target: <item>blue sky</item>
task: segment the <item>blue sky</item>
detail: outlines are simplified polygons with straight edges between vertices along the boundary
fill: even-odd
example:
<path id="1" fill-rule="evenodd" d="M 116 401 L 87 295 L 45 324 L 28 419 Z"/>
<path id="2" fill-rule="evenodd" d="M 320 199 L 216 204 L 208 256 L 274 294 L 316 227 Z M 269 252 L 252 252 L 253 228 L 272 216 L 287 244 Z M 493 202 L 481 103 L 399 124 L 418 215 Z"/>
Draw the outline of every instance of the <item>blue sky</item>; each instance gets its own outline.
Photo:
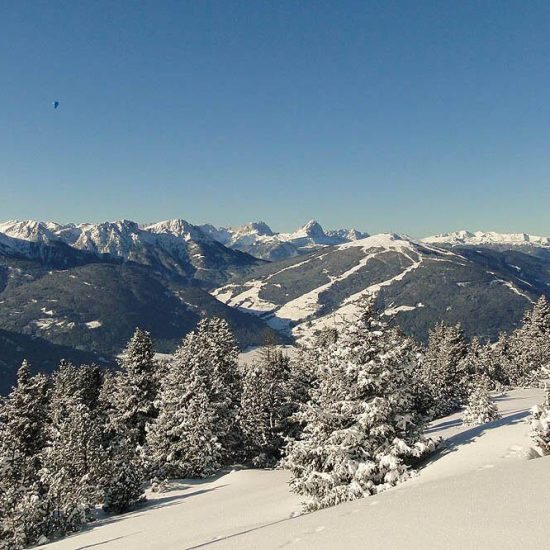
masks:
<path id="1" fill-rule="evenodd" d="M 463 228 L 550 234 L 550 3 L 534 1 L 291 1 L 78 1 L 0 1 L 0 219 L 23 218 L 98 221 L 126 218 L 144 222 L 176 217 L 228 226 L 262 218 L 277 230 L 287 230 L 315 217 L 326 227 L 352 226 L 369 232 L 396 231 L 418 236 Z M 54 111 L 52 100 L 62 102 Z"/>

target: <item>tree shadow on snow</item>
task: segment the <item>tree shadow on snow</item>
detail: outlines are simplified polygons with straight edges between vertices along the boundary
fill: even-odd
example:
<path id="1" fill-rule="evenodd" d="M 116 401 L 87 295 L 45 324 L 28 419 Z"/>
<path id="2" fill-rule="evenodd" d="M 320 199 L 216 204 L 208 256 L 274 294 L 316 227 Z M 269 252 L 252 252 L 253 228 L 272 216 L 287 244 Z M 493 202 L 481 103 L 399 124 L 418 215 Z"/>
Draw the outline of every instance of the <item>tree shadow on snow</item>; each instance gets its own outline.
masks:
<path id="1" fill-rule="evenodd" d="M 76 533 L 63 537 L 63 540 L 71 538 L 107 525 L 113 524 L 128 518 L 136 518 L 151 510 L 166 508 L 166 507 L 186 504 L 189 498 L 214 491 L 227 485 L 219 485 L 215 487 L 205 489 L 201 489 L 185 494 L 173 495 L 145 501 L 137 504 L 134 509 L 122 514 L 111 515 L 107 515 L 85 525 Z M 116 540 L 140 533 L 140 531 L 127 535 L 86 546 L 78 547 L 77 550 L 82 550 L 107 543 Z M 179 488 L 186 488 L 191 486 L 186 485 Z M 207 479 L 212 480 L 212 478 Z"/>
<path id="2" fill-rule="evenodd" d="M 506 415 L 496 420 L 478 426 L 474 426 L 443 441 L 439 449 L 418 467 L 419 471 L 443 456 L 456 451 L 462 446 L 472 443 L 487 431 L 504 426 L 516 424 L 523 421 L 530 414 L 529 410 L 521 409 L 519 410 L 510 412 Z M 447 427 L 462 425 L 462 420 L 459 418 L 453 420 L 441 423 L 433 427 L 428 432 Z"/>

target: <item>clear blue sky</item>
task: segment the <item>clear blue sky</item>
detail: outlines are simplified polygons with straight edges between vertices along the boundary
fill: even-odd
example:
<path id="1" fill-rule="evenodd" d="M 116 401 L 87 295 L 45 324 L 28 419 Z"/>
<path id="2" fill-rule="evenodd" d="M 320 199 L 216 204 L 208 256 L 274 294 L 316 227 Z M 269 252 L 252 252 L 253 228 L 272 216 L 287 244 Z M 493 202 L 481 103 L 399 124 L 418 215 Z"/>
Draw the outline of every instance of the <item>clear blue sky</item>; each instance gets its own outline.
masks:
<path id="1" fill-rule="evenodd" d="M 100 221 L 125 217 L 144 222 L 180 216 L 194 223 L 235 224 L 261 218 L 278 230 L 289 229 L 315 217 L 326 227 L 351 226 L 372 232 L 391 231 L 422 235 L 463 228 L 550 234 L 550 1 L 280 1 L 54 1 L 0 0 L 0 219 L 21 218 Z M 62 102 L 58 111 L 52 108 L 53 99 Z"/>

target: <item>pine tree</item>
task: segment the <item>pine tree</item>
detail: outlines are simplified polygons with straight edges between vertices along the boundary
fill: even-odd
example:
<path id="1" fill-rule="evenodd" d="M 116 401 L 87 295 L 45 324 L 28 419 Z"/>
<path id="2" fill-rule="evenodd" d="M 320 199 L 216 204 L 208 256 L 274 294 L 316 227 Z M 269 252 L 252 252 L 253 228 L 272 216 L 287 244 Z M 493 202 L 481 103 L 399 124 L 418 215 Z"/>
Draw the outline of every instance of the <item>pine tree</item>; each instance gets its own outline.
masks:
<path id="1" fill-rule="evenodd" d="M 430 332 L 427 349 L 423 357 L 418 374 L 425 394 L 422 406 L 423 412 L 431 415 L 435 418 L 445 416 L 458 408 L 467 398 L 468 390 L 468 378 L 464 361 L 467 351 L 467 347 L 460 326 L 449 326 L 439 322 Z"/>
<path id="2" fill-rule="evenodd" d="M 296 414 L 310 400 L 312 392 L 319 382 L 319 371 L 328 360 L 328 352 L 337 341 L 339 332 L 333 328 L 325 328 L 320 331 L 310 340 L 301 344 L 296 353 L 290 360 L 289 365 L 290 369 L 289 380 L 292 408 L 292 414 L 290 421 L 289 433 L 287 435 L 287 440 L 294 440 L 299 438 L 304 426 L 304 420 L 302 415 Z"/>
<path id="3" fill-rule="evenodd" d="M 45 426 L 48 395 L 47 390 L 47 381 L 43 375 L 31 376 L 29 364 L 25 360 L 17 372 L 17 384 L 0 408 L 0 540 L 3 548 L 17 549 L 36 543 L 46 530 L 47 512 L 44 489 L 39 478 L 42 450 L 45 444 Z"/>
<path id="4" fill-rule="evenodd" d="M 492 382 L 491 388 L 499 390 L 510 386 L 510 380 L 508 374 L 510 370 L 509 336 L 505 333 L 501 333 L 495 343 L 488 342 L 483 348 L 481 352 L 481 357 L 484 367 L 483 371 Z"/>
<path id="5" fill-rule="evenodd" d="M 48 441 L 43 453 L 43 466 L 41 472 L 41 481 L 47 489 L 47 498 L 50 509 L 48 533 L 60 535 L 75 531 L 92 517 L 92 510 L 100 498 L 99 488 L 103 463 L 101 440 L 101 430 L 93 407 L 98 402 L 97 372 L 94 367 L 75 367 L 69 363 L 63 361 L 53 376 L 52 396 L 49 411 Z"/>
<path id="6" fill-rule="evenodd" d="M 108 373 L 104 378 L 99 398 L 98 417 L 102 430 L 103 463 L 99 488 L 104 510 L 111 512 L 120 513 L 128 511 L 138 502 L 144 499 L 143 492 L 143 483 L 146 473 L 143 460 L 143 454 L 133 438 L 128 436 L 123 423 L 114 423 L 109 420 L 120 412 L 115 409 L 113 396 L 118 389 L 117 384 L 119 377 Z"/>
<path id="7" fill-rule="evenodd" d="M 115 432 L 122 434 L 137 446 L 141 446 L 145 443 L 146 425 L 154 420 L 158 413 L 155 404 L 158 388 L 157 364 L 155 360 L 153 343 L 149 333 L 137 328 L 134 334 L 124 351 L 120 363 L 121 372 L 116 378 L 112 394 L 113 401 L 111 414 L 109 419 Z"/>
<path id="8" fill-rule="evenodd" d="M 550 371 L 550 307 L 544 294 L 536 303 L 533 308 L 524 315 L 523 323 L 521 327 L 514 331 L 510 337 L 509 346 L 510 360 L 507 365 L 508 369 L 507 374 L 511 384 L 515 386 L 537 386 L 544 375 Z"/>
<path id="9" fill-rule="evenodd" d="M 238 412 L 240 404 L 241 383 L 238 363 L 239 349 L 231 329 L 225 319 L 215 318 L 201 320 L 198 325 L 197 332 L 199 339 L 202 343 L 199 344 L 202 367 L 206 372 L 206 388 L 209 400 L 215 410 L 215 421 L 218 440 L 221 445 L 222 461 L 224 465 L 230 464 L 240 454 L 242 445 L 238 422 Z"/>
<path id="10" fill-rule="evenodd" d="M 290 434 L 292 424 L 290 417 L 295 412 L 292 393 L 290 363 L 289 358 L 273 346 L 267 346 L 262 351 L 258 360 L 244 367 L 243 372 L 241 403 L 239 417 L 247 458 L 257 467 L 274 467 L 280 459 L 285 440 Z"/>
<path id="11" fill-rule="evenodd" d="M 147 450 L 150 463 L 160 477 L 201 477 L 211 474 L 222 465 L 230 462 L 237 454 L 240 444 L 237 416 L 239 403 L 238 349 L 227 323 L 221 319 L 201 319 L 195 331 L 186 336 L 167 369 L 158 398 L 159 416 L 151 426 L 147 438 Z"/>
<path id="12" fill-rule="evenodd" d="M 170 478 L 204 477 L 213 473 L 222 465 L 222 449 L 216 424 L 216 410 L 209 399 L 206 378 L 200 365 L 185 353 L 184 349 L 187 345 L 192 348 L 192 341 L 196 335 L 192 334 L 187 337 L 182 347 L 178 351 L 162 384 L 159 399 L 159 416 L 151 426 L 147 435 L 147 452 L 152 471 L 161 479 Z"/>
<path id="13" fill-rule="evenodd" d="M 104 453 L 104 461 L 100 486 L 104 510 L 109 512 L 120 513 L 128 511 L 137 503 L 144 500 L 143 489 L 144 474 L 142 458 L 131 443 L 118 433 L 109 439 L 109 446 Z"/>
<path id="14" fill-rule="evenodd" d="M 301 439 L 290 443 L 284 465 L 292 471 L 291 489 L 307 498 L 305 510 L 314 510 L 379 492 L 410 476 L 411 461 L 433 448 L 433 443 L 422 438 L 422 423 L 415 413 L 408 384 L 416 358 L 413 345 L 395 329 L 391 329 L 372 315 L 372 303 L 366 303 L 362 314 L 358 320 L 347 324 L 335 343 L 330 344 L 318 369 L 318 383 L 311 391 L 311 399 L 299 413 L 305 424 Z"/>
<path id="15" fill-rule="evenodd" d="M 546 387 L 545 390 L 545 402 L 532 408 L 530 421 L 531 427 L 531 437 L 542 455 L 550 455 L 550 388 Z"/>
<path id="16" fill-rule="evenodd" d="M 500 418 L 500 414 L 496 405 L 492 400 L 489 393 L 489 388 L 490 382 L 485 376 L 478 376 L 475 380 L 473 390 L 470 395 L 468 401 L 467 406 L 463 415 L 463 423 L 471 425 L 479 425 L 487 423 Z"/>

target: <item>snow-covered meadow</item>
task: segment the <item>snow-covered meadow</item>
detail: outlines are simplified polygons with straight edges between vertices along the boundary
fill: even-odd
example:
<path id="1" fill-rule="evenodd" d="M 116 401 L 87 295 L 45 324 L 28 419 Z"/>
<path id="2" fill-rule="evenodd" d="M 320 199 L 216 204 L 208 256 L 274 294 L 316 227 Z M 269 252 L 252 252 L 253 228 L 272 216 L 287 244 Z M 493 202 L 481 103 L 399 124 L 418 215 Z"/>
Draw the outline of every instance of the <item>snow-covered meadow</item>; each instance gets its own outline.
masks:
<path id="1" fill-rule="evenodd" d="M 201 481 L 191 480 L 173 481 L 165 493 L 148 493 L 148 500 L 135 511 L 120 516 L 104 517 L 86 527 L 82 532 L 46 546 L 50 550 L 84 549 L 100 547 L 106 550 L 149 549 L 272 549 L 286 547 L 308 549 L 360 548 L 379 549 L 509 549 L 521 547 L 535 550 L 548 548 L 548 519 L 550 512 L 550 456 L 528 460 L 533 456 L 528 419 L 530 408 L 544 400 L 543 391 L 538 389 L 513 390 L 495 398 L 502 418 L 487 424 L 473 427 L 464 425 L 459 412 L 433 422 L 428 429 L 429 437 L 444 437 L 444 445 L 419 472 L 418 476 L 383 493 L 309 514 L 301 514 L 300 498 L 288 490 L 289 473 L 281 470 L 234 470 Z"/>

